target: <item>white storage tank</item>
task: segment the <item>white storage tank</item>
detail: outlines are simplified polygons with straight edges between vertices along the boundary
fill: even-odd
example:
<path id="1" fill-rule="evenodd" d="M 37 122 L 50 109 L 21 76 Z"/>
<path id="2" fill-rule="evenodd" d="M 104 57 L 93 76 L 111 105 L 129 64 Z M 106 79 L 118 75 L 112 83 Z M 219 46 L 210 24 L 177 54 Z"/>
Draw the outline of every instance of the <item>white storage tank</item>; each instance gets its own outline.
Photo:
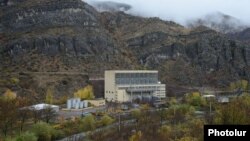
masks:
<path id="1" fill-rule="evenodd" d="M 68 99 L 67 102 L 67 109 L 71 109 L 72 108 L 71 104 L 72 105 L 71 99 Z"/>
<path id="2" fill-rule="evenodd" d="M 80 105 L 80 102 L 76 102 L 75 105 L 75 109 L 79 109 Z"/>
<path id="3" fill-rule="evenodd" d="M 83 109 L 84 107 L 84 102 L 82 100 L 80 103 L 80 109 Z"/>
<path id="4" fill-rule="evenodd" d="M 75 99 L 71 99 L 72 105 L 72 107 L 75 107 L 76 103 L 76 100 Z"/>
<path id="5" fill-rule="evenodd" d="M 87 108 L 88 106 L 88 101 L 86 99 L 84 102 L 84 107 Z"/>
<path id="6" fill-rule="evenodd" d="M 76 98 L 76 102 L 79 103 L 81 102 L 81 99 L 80 98 Z"/>

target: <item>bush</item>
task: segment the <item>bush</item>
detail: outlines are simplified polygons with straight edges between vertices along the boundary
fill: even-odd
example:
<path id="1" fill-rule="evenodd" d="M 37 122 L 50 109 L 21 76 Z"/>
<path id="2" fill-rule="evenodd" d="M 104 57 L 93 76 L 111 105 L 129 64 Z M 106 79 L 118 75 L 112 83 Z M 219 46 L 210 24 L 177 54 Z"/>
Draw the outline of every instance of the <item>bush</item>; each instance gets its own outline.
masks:
<path id="1" fill-rule="evenodd" d="M 98 123 L 99 126 L 106 126 L 112 124 L 114 121 L 114 119 L 107 115 L 104 115 Z"/>
<path id="2" fill-rule="evenodd" d="M 86 131 L 90 131 L 95 129 L 96 128 L 95 125 L 96 124 L 95 119 L 93 115 L 89 115 L 87 116 L 82 119 L 80 127 L 81 127 L 81 130 Z"/>
<path id="3" fill-rule="evenodd" d="M 58 131 L 53 128 L 53 127 L 46 123 L 42 122 L 39 122 L 41 123 L 38 123 L 34 125 L 33 126 L 31 131 L 38 137 L 38 141 L 50 141 L 56 139 L 57 139 L 63 136 L 63 132 Z"/>
<path id="4" fill-rule="evenodd" d="M 27 132 L 23 133 L 15 139 L 17 140 L 15 141 L 37 141 L 38 139 L 35 135 L 35 134 L 30 132 Z"/>
<path id="5" fill-rule="evenodd" d="M 185 99 L 187 102 L 189 104 L 193 106 L 198 107 L 205 106 L 206 105 L 206 101 L 201 95 L 199 92 L 194 92 L 190 94 L 188 94 L 185 98 Z"/>

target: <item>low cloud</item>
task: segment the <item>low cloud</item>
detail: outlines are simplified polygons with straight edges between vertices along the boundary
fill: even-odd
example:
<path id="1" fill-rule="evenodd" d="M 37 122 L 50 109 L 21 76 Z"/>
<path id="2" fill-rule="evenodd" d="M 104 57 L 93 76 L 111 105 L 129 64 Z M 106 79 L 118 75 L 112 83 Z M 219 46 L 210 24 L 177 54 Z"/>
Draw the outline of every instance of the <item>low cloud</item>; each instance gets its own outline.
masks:
<path id="1" fill-rule="evenodd" d="M 194 20 L 205 17 L 207 15 L 215 13 L 221 13 L 232 16 L 240 21 L 245 24 L 250 25 L 250 7 L 249 9 L 250 4 L 250 0 L 109 0 L 108 1 L 128 4 L 132 6 L 132 8 L 126 12 L 130 14 L 135 15 L 147 17 L 158 17 L 164 20 L 170 20 L 174 21 L 183 25 L 187 25 L 190 20 Z M 92 4 L 95 2 L 102 2 L 107 0 L 82 0 Z"/>

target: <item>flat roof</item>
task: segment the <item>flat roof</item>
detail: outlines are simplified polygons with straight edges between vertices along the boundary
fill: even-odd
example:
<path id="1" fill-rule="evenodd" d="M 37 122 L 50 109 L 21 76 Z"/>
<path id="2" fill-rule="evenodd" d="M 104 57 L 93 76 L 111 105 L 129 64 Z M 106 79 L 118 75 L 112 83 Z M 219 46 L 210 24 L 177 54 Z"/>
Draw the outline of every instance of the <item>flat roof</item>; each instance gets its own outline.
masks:
<path id="1" fill-rule="evenodd" d="M 40 103 L 42 104 L 38 104 L 30 106 L 30 107 L 35 109 L 36 110 L 40 110 L 48 108 L 48 107 L 53 108 L 57 108 L 60 106 L 47 104 L 43 103 Z"/>
<path id="2" fill-rule="evenodd" d="M 205 95 L 201 96 L 206 98 L 209 97 L 215 97 L 215 95 Z"/>
<path id="3" fill-rule="evenodd" d="M 105 72 L 121 73 L 158 73 L 158 71 L 156 70 L 106 70 Z"/>

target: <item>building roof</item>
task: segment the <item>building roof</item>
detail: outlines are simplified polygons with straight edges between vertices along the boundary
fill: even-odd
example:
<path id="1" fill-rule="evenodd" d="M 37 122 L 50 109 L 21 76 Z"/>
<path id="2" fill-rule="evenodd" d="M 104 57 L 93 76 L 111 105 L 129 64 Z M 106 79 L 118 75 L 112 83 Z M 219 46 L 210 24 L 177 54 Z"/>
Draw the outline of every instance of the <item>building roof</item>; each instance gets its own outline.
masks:
<path id="1" fill-rule="evenodd" d="M 55 105 L 46 104 L 44 103 L 40 103 L 42 104 L 38 104 L 30 106 L 30 108 L 32 108 L 36 110 L 40 110 L 45 109 L 49 107 L 50 108 L 59 108 L 59 106 Z"/>
<path id="2" fill-rule="evenodd" d="M 207 98 L 211 97 L 215 97 L 215 95 L 204 95 L 201 97 Z"/>

